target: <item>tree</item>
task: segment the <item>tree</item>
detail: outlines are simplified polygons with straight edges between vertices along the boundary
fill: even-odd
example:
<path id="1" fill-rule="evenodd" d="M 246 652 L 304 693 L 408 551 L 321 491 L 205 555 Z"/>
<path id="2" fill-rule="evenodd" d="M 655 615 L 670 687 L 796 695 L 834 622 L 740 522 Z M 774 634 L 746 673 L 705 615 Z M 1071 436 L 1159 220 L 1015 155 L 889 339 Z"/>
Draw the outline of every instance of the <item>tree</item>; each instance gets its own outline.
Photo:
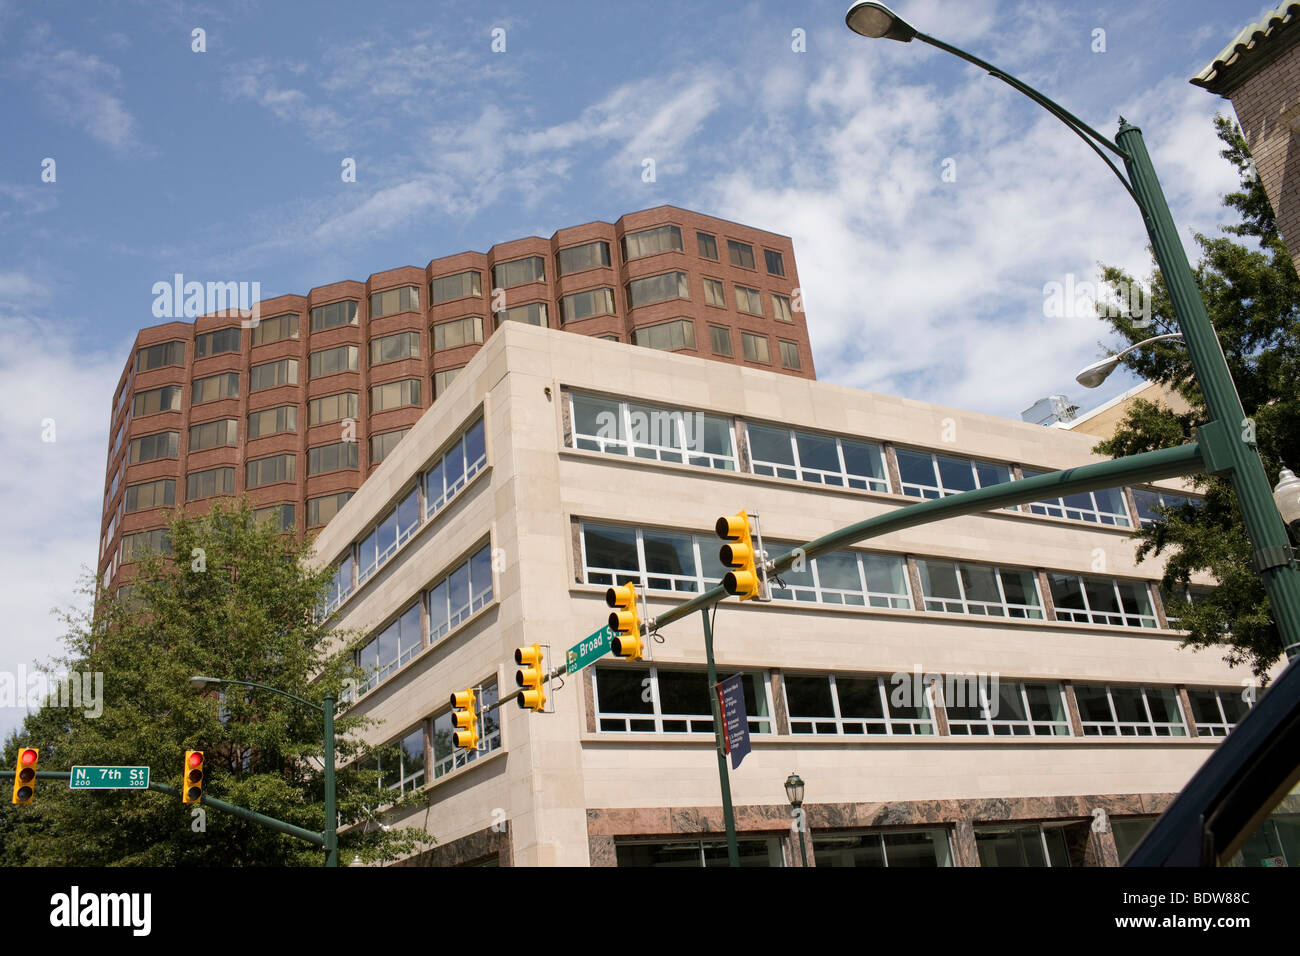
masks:
<path id="1" fill-rule="evenodd" d="M 5 745 L 7 766 L 19 745 L 39 746 L 41 770 L 63 770 L 75 765 L 148 765 L 155 782 L 179 784 L 185 749 L 205 751 L 206 794 L 318 832 L 324 819 L 321 716 L 277 695 L 229 684 L 223 694 L 193 691 L 188 680 L 196 674 L 258 682 L 319 704 L 328 690 L 336 697 L 355 675 L 349 651 L 356 637 L 328 631 L 317 612 L 331 572 L 308 570 L 303 561 L 312 548 L 278 532 L 272 521 L 256 522 L 246 501 L 229 507 L 219 503 L 204 517 L 173 516 L 168 530 L 172 560 L 153 553 L 142 560 L 128 596 L 113 600 L 88 579 L 82 590 L 95 601 L 87 612 L 64 612 L 66 654 L 53 663 L 68 673 L 103 674 L 102 711 L 43 705 Z M 77 793 L 42 780 L 33 805 L 0 808 L 0 863 L 11 865 L 321 865 L 324 851 L 258 824 L 212 808 L 200 811 L 164 794 L 132 792 Z M 390 791 L 380 789 L 377 763 L 396 766 L 395 747 L 371 754 L 353 735 L 367 723 L 347 716 L 336 719 L 340 828 L 340 859 L 386 859 L 418 848 L 426 841 L 415 831 L 378 826 L 377 805 L 393 802 Z"/>
<path id="2" fill-rule="evenodd" d="M 1228 424 L 1254 433 L 1270 481 L 1275 483 L 1281 466 L 1300 463 L 1300 282 L 1238 125 L 1219 115 L 1214 122 L 1224 148 L 1220 154 L 1237 169 L 1241 188 L 1224 196 L 1223 204 L 1236 212 L 1239 222 L 1223 226 L 1224 237 L 1194 236 L 1202 254 L 1194 274 L 1240 396 L 1248 421 Z M 1180 627 L 1189 630 L 1183 646 L 1224 648 L 1228 664 L 1248 664 L 1261 679 L 1280 656 L 1283 644 L 1265 591 L 1250 565 L 1251 547 L 1233 488 L 1224 477 L 1199 476 L 1193 480 L 1204 496 L 1204 505 L 1161 510 L 1162 521 L 1136 532 L 1139 559 L 1168 553 L 1163 585 L 1167 594 L 1186 588 L 1193 573 L 1208 572 L 1220 583 L 1211 596 L 1179 610 Z M 1192 441 L 1194 428 L 1208 420 L 1205 402 L 1195 381 L 1187 349 L 1178 340 L 1135 351 L 1121 361 L 1137 373 L 1178 393 L 1192 408 L 1178 415 L 1161 403 L 1135 400 L 1113 437 L 1095 446 L 1098 453 L 1118 457 Z M 1163 278 L 1157 268 L 1150 279 L 1151 325 L 1141 325 L 1130 312 L 1100 314 L 1128 344 L 1179 329 Z M 1103 278 L 1116 294 L 1133 287 L 1133 279 L 1122 270 L 1103 266 Z"/>

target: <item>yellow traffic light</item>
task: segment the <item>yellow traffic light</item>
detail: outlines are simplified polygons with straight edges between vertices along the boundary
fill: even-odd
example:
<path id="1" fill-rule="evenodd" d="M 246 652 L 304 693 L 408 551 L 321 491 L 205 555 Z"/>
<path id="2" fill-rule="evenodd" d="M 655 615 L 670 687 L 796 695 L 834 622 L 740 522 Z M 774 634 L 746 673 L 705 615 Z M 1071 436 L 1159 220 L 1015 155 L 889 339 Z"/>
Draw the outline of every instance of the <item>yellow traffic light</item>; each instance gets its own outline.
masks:
<path id="1" fill-rule="evenodd" d="M 536 712 L 544 711 L 546 698 L 543 686 L 544 674 L 542 667 L 542 650 L 539 642 L 534 644 L 516 648 L 514 654 L 515 663 L 521 667 L 516 674 L 516 685 L 523 690 L 517 699 L 520 707 Z"/>
<path id="2" fill-rule="evenodd" d="M 723 565 L 732 569 L 726 573 L 722 582 L 724 589 L 730 594 L 738 596 L 742 601 L 760 598 L 760 582 L 756 563 L 757 557 L 752 538 L 749 516 L 745 510 L 733 516 L 719 518 L 716 523 L 716 531 L 719 537 L 727 541 L 720 549 L 720 560 Z"/>
<path id="3" fill-rule="evenodd" d="M 17 805 L 29 804 L 34 798 L 34 792 L 39 752 L 38 748 L 20 748 L 17 753 L 16 770 L 11 803 Z"/>
<path id="4" fill-rule="evenodd" d="M 636 585 L 628 584 L 608 588 L 606 594 L 607 606 L 617 609 L 609 613 L 608 626 L 613 633 L 610 646 L 615 656 L 631 660 L 642 660 L 644 650 L 640 635 L 641 627 L 637 603 Z"/>
<path id="5" fill-rule="evenodd" d="M 204 753 L 200 751 L 187 750 L 185 754 L 182 789 L 182 800 L 183 804 L 201 803 L 203 787 L 205 782 Z"/>
<path id="6" fill-rule="evenodd" d="M 475 710 L 476 695 L 472 689 L 466 689 L 452 694 L 450 699 L 453 710 L 453 742 L 455 747 L 470 750 L 477 749 L 478 742 L 477 721 Z"/>

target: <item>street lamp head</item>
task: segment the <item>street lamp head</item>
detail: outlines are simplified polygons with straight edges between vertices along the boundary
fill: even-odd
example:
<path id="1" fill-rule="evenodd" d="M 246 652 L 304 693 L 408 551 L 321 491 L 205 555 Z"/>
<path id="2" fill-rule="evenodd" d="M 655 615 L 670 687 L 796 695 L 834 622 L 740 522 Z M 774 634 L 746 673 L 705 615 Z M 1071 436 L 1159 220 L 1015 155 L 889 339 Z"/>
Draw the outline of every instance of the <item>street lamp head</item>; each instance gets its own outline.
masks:
<path id="1" fill-rule="evenodd" d="M 189 683 L 192 689 L 199 691 L 203 691 L 223 683 L 223 679 L 199 675 L 195 675 L 190 678 Z"/>
<path id="2" fill-rule="evenodd" d="M 1112 356 L 1093 363 L 1085 368 L 1076 375 L 1076 381 L 1085 388 L 1095 388 L 1102 384 L 1106 379 L 1119 365 L 1117 356 Z"/>
<path id="3" fill-rule="evenodd" d="M 916 30 L 884 4 L 870 0 L 860 0 L 850 7 L 845 16 L 846 25 L 854 32 L 867 38 L 886 38 L 909 43 L 917 34 Z"/>
<path id="4" fill-rule="evenodd" d="M 1293 536 L 1300 540 L 1300 479 L 1290 469 L 1284 468 L 1280 471 L 1279 482 L 1274 490 L 1274 498 L 1275 502 L 1284 522 L 1292 532 Z"/>
<path id="5" fill-rule="evenodd" d="M 788 778 L 784 785 L 789 801 L 793 807 L 798 807 L 803 804 L 805 783 L 797 774 L 792 773 Z"/>

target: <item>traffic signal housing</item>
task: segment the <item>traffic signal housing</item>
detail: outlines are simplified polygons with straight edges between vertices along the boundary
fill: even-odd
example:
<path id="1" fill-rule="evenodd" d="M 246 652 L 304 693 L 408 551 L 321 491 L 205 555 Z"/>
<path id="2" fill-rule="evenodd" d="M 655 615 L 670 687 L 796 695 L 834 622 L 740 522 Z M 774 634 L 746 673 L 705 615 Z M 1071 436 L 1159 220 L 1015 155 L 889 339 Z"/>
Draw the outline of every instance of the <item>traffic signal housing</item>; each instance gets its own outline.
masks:
<path id="1" fill-rule="evenodd" d="M 38 748 L 20 748 L 17 753 L 16 769 L 11 803 L 15 805 L 24 805 L 33 802 L 39 752 Z"/>
<path id="2" fill-rule="evenodd" d="M 720 562 L 731 570 L 724 575 L 722 583 L 727 593 L 745 600 L 759 599 L 761 595 L 760 578 L 756 564 L 758 557 L 753 541 L 749 515 L 745 510 L 732 516 L 720 517 L 716 523 L 716 531 L 719 537 L 728 542 L 720 547 Z"/>
<path id="3" fill-rule="evenodd" d="M 640 634 L 641 627 L 635 585 L 630 582 L 621 586 L 613 586 L 607 589 L 606 596 L 607 605 L 615 610 L 611 611 L 608 620 L 608 627 L 613 633 L 611 640 L 611 648 L 615 656 L 630 660 L 643 660 L 644 647 Z"/>
<path id="4" fill-rule="evenodd" d="M 183 804 L 201 803 L 203 788 L 205 781 L 204 753 L 200 751 L 186 750 L 182 790 L 182 800 Z"/>
<path id="5" fill-rule="evenodd" d="M 455 747 L 470 750 L 476 750 L 478 745 L 477 718 L 475 711 L 476 693 L 471 689 L 465 689 L 452 694 L 450 699 L 453 710 L 453 742 Z"/>
<path id="6" fill-rule="evenodd" d="M 517 699 L 520 707 L 535 712 L 544 712 L 546 704 L 546 695 L 543 687 L 545 676 L 543 669 L 542 649 L 539 643 L 516 648 L 514 652 L 514 660 L 520 667 L 515 676 L 517 686 L 522 690 Z"/>

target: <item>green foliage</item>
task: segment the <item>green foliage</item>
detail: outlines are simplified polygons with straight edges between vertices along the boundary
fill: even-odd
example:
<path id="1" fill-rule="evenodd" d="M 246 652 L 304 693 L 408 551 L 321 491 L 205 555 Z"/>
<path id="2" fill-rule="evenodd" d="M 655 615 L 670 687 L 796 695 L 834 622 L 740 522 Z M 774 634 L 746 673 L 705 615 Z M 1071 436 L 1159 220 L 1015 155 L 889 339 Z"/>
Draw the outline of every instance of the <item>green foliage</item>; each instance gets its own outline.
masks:
<path id="1" fill-rule="evenodd" d="M 1241 188 L 1224 196 L 1224 205 L 1236 211 L 1241 221 L 1223 227 L 1224 237 L 1194 236 L 1202 254 L 1195 271 L 1196 279 L 1248 418 L 1253 420 L 1260 454 L 1272 483 L 1285 463 L 1295 468 L 1300 461 L 1300 280 L 1281 237 L 1265 190 L 1255 174 L 1245 141 L 1237 125 L 1220 116 L 1214 122 L 1224 149 L 1221 154 L 1238 170 Z M 1181 626 L 1189 631 L 1183 646 L 1224 648 L 1227 662 L 1248 665 L 1261 677 L 1280 658 L 1282 643 L 1264 588 L 1249 566 L 1250 547 L 1233 489 L 1225 479 L 1202 476 L 1195 481 L 1206 498 L 1205 507 L 1166 513 L 1164 521 L 1137 532 L 1139 558 L 1164 554 L 1167 562 L 1163 583 L 1167 591 L 1186 585 L 1192 573 L 1207 572 L 1220 582 L 1211 599 L 1178 609 Z M 1121 361 L 1145 379 L 1158 382 L 1185 398 L 1192 411 L 1176 415 L 1167 406 L 1135 401 L 1115 435 L 1095 448 L 1101 454 L 1120 456 L 1183 443 L 1192 439 L 1194 427 L 1208 420 L 1205 403 L 1196 384 L 1186 348 L 1177 340 L 1134 352 Z M 1136 328 L 1132 315 L 1102 316 L 1128 345 L 1162 333 L 1180 331 L 1159 269 L 1151 277 L 1152 326 Z M 1103 278 L 1118 292 L 1134 280 L 1120 269 L 1103 267 Z"/>
<path id="2" fill-rule="evenodd" d="M 323 822 L 322 700 L 328 691 L 337 699 L 347 680 L 356 677 L 349 652 L 355 636 L 328 631 L 316 615 L 330 571 L 310 572 L 302 561 L 311 548 L 277 532 L 272 521 L 256 522 L 246 501 L 198 518 L 174 515 L 169 530 L 174 561 L 153 555 L 142 561 L 129 598 L 114 600 L 86 579 L 81 590 L 96 603 L 93 613 L 64 612 L 66 654 L 52 664 L 61 671 L 103 673 L 103 714 L 89 717 L 84 710 L 44 706 L 5 745 L 6 766 L 12 766 L 18 745 L 39 746 L 41 770 L 64 770 L 73 765 L 149 765 L 154 782 L 179 786 L 185 749 L 205 751 L 205 794 L 320 833 Z M 209 806 L 203 827 L 180 798 L 153 792 L 74 793 L 57 781 L 41 780 L 33 805 L 0 807 L 0 865 L 108 866 L 113 865 L 322 865 L 323 850 Z M 353 716 L 335 720 L 339 764 L 353 764 L 336 773 L 341 862 L 394 858 L 428 843 L 421 832 L 377 826 L 377 805 L 393 801 L 389 790 L 381 800 L 373 758 L 354 736 L 366 723 Z M 201 693 L 189 687 L 193 674 L 260 683 L 313 703 L 314 711 L 270 692 L 234 685 Z M 392 767 L 395 747 L 377 756 Z"/>

